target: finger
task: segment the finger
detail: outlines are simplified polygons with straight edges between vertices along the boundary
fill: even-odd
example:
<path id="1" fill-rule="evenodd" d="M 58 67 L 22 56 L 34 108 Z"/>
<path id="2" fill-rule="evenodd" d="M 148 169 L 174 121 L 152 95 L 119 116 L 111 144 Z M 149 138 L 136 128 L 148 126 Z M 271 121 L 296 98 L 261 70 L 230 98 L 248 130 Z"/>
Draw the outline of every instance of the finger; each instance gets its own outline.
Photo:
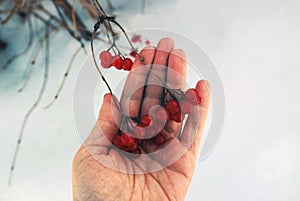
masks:
<path id="1" fill-rule="evenodd" d="M 184 90 L 186 86 L 186 70 L 187 66 L 186 61 L 186 56 L 184 51 L 180 49 L 176 49 L 172 51 L 169 57 L 168 67 L 167 84 L 171 89 L 179 89 Z"/>
<path id="2" fill-rule="evenodd" d="M 174 49 L 171 53 L 169 57 L 168 65 L 167 80 L 167 85 L 172 89 L 179 89 L 184 90 L 186 87 L 186 66 L 187 68 L 186 61 L 186 56 L 184 51 L 180 49 Z M 177 134 L 177 133 L 181 126 L 181 123 L 179 123 L 172 121 L 167 121 L 164 132 L 162 133 L 166 139 L 174 138 Z"/>
<path id="3" fill-rule="evenodd" d="M 163 86 L 166 82 L 167 68 L 169 55 L 172 50 L 173 50 L 175 45 L 173 40 L 169 38 L 164 38 L 159 41 L 159 42 L 157 46 L 155 57 L 153 63 L 150 68 L 151 70 L 147 79 L 147 85 L 145 88 L 145 96 L 143 100 L 142 107 L 142 115 L 150 113 L 149 112 L 151 107 L 155 105 L 160 105 L 162 96 L 164 91 L 164 87 Z"/>
<path id="4" fill-rule="evenodd" d="M 107 152 L 107 148 L 110 146 L 113 139 L 116 135 L 118 133 L 120 121 L 120 114 L 111 95 L 112 94 L 106 94 L 104 97 L 103 103 L 101 109 L 100 108 L 98 119 L 96 124 L 87 138 L 84 144 L 90 151 L 99 153 L 100 152 L 102 153 Z M 115 99 L 117 104 L 118 104 L 117 100 Z"/>
<path id="5" fill-rule="evenodd" d="M 97 124 L 109 140 L 110 141 L 112 141 L 119 129 L 120 119 L 120 113 L 118 109 L 119 105 L 117 98 L 108 93 L 104 97 L 103 103 L 101 108 L 99 112 Z"/>
<path id="6" fill-rule="evenodd" d="M 210 99 L 209 86 L 207 81 L 203 80 L 202 80 L 197 83 L 196 88 L 201 97 L 201 104 L 195 108 L 195 109 L 192 114 L 190 114 L 188 118 L 182 134 L 181 141 L 186 147 L 189 147 L 189 151 L 190 151 L 196 156 L 199 150 L 200 143 L 208 111 Z"/>
<path id="7" fill-rule="evenodd" d="M 146 64 L 146 67 L 137 55 L 136 59 L 133 65 L 132 69 L 128 75 L 122 94 L 120 103 L 121 103 L 122 110 L 128 115 L 133 116 L 138 116 L 144 90 L 144 87 L 149 69 L 149 67 L 151 64 L 156 51 L 155 47 L 149 46 L 148 46 L 142 50 L 140 54 Z"/>

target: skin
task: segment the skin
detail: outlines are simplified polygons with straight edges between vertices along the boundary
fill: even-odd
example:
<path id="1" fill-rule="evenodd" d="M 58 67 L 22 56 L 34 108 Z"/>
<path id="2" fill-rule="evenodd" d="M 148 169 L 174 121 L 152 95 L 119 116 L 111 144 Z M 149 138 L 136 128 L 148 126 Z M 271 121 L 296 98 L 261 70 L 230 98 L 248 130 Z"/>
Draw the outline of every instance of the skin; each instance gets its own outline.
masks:
<path id="1" fill-rule="evenodd" d="M 155 144 L 150 140 L 146 140 L 142 146 L 142 153 L 151 153 L 161 149 L 174 142 L 170 150 L 165 151 L 161 154 L 154 157 L 149 156 L 148 161 L 145 165 L 147 170 L 149 164 L 163 164 L 171 157 L 179 151 L 185 150 L 176 161 L 164 168 L 156 172 L 141 174 L 132 174 L 115 171 L 119 168 L 124 170 L 132 168 L 136 159 L 127 156 L 111 147 L 111 142 L 117 134 L 120 121 L 116 107 L 110 94 L 106 94 L 101 108 L 99 114 L 98 121 L 88 137 L 75 156 L 73 162 L 73 199 L 76 201 L 94 201 L 107 200 L 111 201 L 132 200 L 136 201 L 145 200 L 155 201 L 176 200 L 180 201 L 184 200 L 194 172 L 200 142 L 206 118 L 209 105 L 209 93 L 207 81 L 200 80 L 195 87 L 202 99 L 202 103 L 189 115 L 186 124 L 184 125 L 182 133 L 178 134 L 181 124 L 169 121 L 166 124 L 163 133 L 167 140 L 165 144 L 159 146 Z M 165 68 L 160 68 L 155 65 L 153 65 L 153 72 L 160 77 L 165 80 L 168 86 L 173 89 L 180 89 L 185 90 L 185 84 L 182 80 L 165 73 L 171 70 L 175 71 L 184 78 L 186 77 L 186 64 L 184 51 L 176 48 L 173 40 L 169 38 L 162 38 L 156 47 L 148 46 L 141 51 L 141 55 L 147 64 L 155 64 L 165 66 Z M 129 73 L 120 102 L 118 103 L 124 110 L 128 109 L 131 116 L 137 116 L 141 110 L 141 114 L 147 114 L 152 106 L 159 104 L 160 98 L 162 94 L 162 87 L 150 85 L 145 89 L 145 95 L 142 101 L 143 89 L 139 90 L 130 97 L 126 96 L 129 92 L 132 85 L 145 83 L 148 67 L 144 67 L 145 71 L 138 71 L 138 73 L 133 70 Z M 107 161 L 114 167 L 110 169 L 98 161 L 99 159 Z M 138 68 L 142 63 L 137 56 L 132 69 Z M 156 78 L 150 75 L 148 81 Z M 124 104 L 129 100 L 129 105 Z"/>

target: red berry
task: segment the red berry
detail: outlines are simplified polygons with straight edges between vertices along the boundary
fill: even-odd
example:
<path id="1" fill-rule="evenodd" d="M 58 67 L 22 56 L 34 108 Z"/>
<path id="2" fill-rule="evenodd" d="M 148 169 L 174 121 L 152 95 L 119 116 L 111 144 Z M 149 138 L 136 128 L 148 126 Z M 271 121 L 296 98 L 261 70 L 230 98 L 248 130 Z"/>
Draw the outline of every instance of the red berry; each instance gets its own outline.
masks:
<path id="1" fill-rule="evenodd" d="M 160 145 L 164 143 L 165 141 L 165 137 L 160 133 L 158 134 L 154 137 L 154 143 L 158 145 Z"/>
<path id="2" fill-rule="evenodd" d="M 132 152 L 133 154 L 140 155 L 142 153 L 140 148 L 137 148 L 136 150 Z"/>
<path id="3" fill-rule="evenodd" d="M 156 116 L 156 121 L 160 123 L 162 123 L 166 122 L 169 118 L 169 114 L 168 110 L 164 109 L 166 108 L 161 107 L 159 108 L 158 108 L 155 114 Z"/>
<path id="4" fill-rule="evenodd" d="M 133 43 L 142 42 L 141 35 L 134 35 L 131 40 Z"/>
<path id="5" fill-rule="evenodd" d="M 185 100 L 189 102 L 193 105 L 199 105 L 201 102 L 201 98 L 197 90 L 192 88 L 191 88 L 187 90 L 185 94 Z"/>
<path id="6" fill-rule="evenodd" d="M 192 103 L 190 103 L 185 100 L 180 103 L 181 109 L 182 114 L 188 114 L 192 113 L 193 109 L 193 105 L 190 104 Z"/>
<path id="7" fill-rule="evenodd" d="M 110 52 L 106 51 L 102 51 L 99 56 L 101 61 L 101 66 L 104 68 L 109 68 L 111 65 L 113 57 L 112 56 Z"/>
<path id="8" fill-rule="evenodd" d="M 138 148 L 138 144 L 135 142 L 131 144 L 128 146 L 129 151 L 134 151 Z"/>
<path id="9" fill-rule="evenodd" d="M 133 51 L 129 54 L 133 57 L 135 57 L 137 54 L 137 52 L 135 51 Z"/>
<path id="10" fill-rule="evenodd" d="M 124 132 L 121 136 L 121 141 L 123 145 L 128 147 L 129 146 L 133 143 L 135 142 L 133 137 L 125 133 Z"/>
<path id="11" fill-rule="evenodd" d="M 116 147 L 121 148 L 123 145 L 121 141 L 121 138 L 118 134 L 117 137 L 116 135 L 113 141 L 113 143 Z"/>
<path id="12" fill-rule="evenodd" d="M 125 152 L 129 152 L 129 148 L 127 146 L 123 146 L 119 148 Z"/>
<path id="13" fill-rule="evenodd" d="M 150 45 L 150 41 L 148 40 L 146 40 L 145 43 L 146 45 Z"/>
<path id="14" fill-rule="evenodd" d="M 168 101 L 166 105 L 166 109 L 167 109 L 170 115 L 175 113 L 179 113 L 180 111 L 180 106 L 178 102 L 174 100 L 169 100 L 171 101 Z"/>
<path id="15" fill-rule="evenodd" d="M 123 61 L 122 68 L 125 70 L 130 71 L 132 67 L 133 63 L 131 59 L 129 58 L 125 58 Z"/>
<path id="16" fill-rule="evenodd" d="M 136 142 L 139 146 L 142 142 L 142 139 L 135 139 Z"/>
<path id="17" fill-rule="evenodd" d="M 116 67 L 114 68 L 121 70 L 122 69 L 123 59 L 122 60 L 121 56 L 117 55 L 113 57 L 112 61 L 112 65 Z"/>
<path id="18" fill-rule="evenodd" d="M 111 53 L 107 51 L 103 51 L 99 54 L 101 55 L 99 56 L 101 61 L 109 61 L 112 57 Z"/>
<path id="19" fill-rule="evenodd" d="M 141 124 L 140 122 L 141 126 L 142 127 L 146 127 L 150 125 L 151 123 L 152 125 L 152 120 L 150 116 L 148 115 L 144 115 L 141 119 Z"/>
<path id="20" fill-rule="evenodd" d="M 182 122 L 183 118 L 181 112 L 175 112 L 177 113 L 170 114 L 170 120 L 172 120 L 179 123 Z"/>
<path id="21" fill-rule="evenodd" d="M 110 68 L 111 66 L 111 62 L 107 63 L 106 63 L 102 61 L 101 62 L 101 66 L 104 68 Z"/>

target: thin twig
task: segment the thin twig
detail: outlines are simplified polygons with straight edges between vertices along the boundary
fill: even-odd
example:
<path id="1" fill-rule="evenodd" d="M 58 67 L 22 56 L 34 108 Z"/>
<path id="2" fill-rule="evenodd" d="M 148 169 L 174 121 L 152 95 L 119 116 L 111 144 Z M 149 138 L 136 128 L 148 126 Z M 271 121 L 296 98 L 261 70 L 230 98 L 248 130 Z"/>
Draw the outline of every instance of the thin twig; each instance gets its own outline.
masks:
<path id="1" fill-rule="evenodd" d="M 49 50 L 50 46 L 49 39 L 47 39 L 45 43 L 46 46 L 45 51 L 46 49 L 45 56 L 45 62 L 44 77 L 41 89 L 40 90 L 39 94 L 35 102 L 34 103 L 25 115 L 21 128 L 17 142 L 17 146 L 16 146 L 14 155 L 10 169 L 10 173 L 9 177 L 8 184 L 11 185 L 13 176 L 13 174 L 17 159 L 19 153 L 20 147 L 22 141 L 25 128 L 29 118 L 31 114 L 32 114 L 39 104 L 43 96 L 44 92 L 45 91 L 48 79 L 49 63 Z M 49 28 L 46 24 L 45 29 L 45 33 L 47 33 Z"/>
<path id="2" fill-rule="evenodd" d="M 6 69 L 13 61 L 27 53 L 27 52 L 30 48 L 32 46 L 33 40 L 33 31 L 31 18 L 29 16 L 28 21 L 29 37 L 28 42 L 25 48 L 25 49 L 18 53 L 14 55 L 9 59 L 7 61 L 2 67 L 2 69 Z"/>
<path id="3" fill-rule="evenodd" d="M 71 36 L 72 37 L 79 42 L 82 47 L 84 47 L 84 43 L 82 41 L 80 37 L 76 37 L 73 30 L 70 29 L 64 17 L 64 16 L 61 11 L 59 7 L 57 6 L 59 5 L 57 4 L 62 3 L 60 1 L 56 0 L 53 1 L 53 2 L 58 14 L 60 17 L 62 22 L 66 29 L 69 33 Z"/>
<path id="4" fill-rule="evenodd" d="M 108 32 L 107 36 L 108 40 L 108 41 L 112 43 L 112 46 L 115 46 L 115 37 L 114 37 L 115 35 L 111 25 L 109 21 L 108 23 L 105 19 L 103 22 L 103 23 Z M 99 16 L 100 20 L 102 18 L 107 18 L 107 16 L 104 10 L 98 1 L 99 0 L 93 0 L 94 5 L 97 11 L 98 11 Z M 109 33 L 113 34 L 112 35 L 112 39 L 111 40 L 110 35 Z M 101 21 L 100 23 L 102 23 Z"/>
<path id="5" fill-rule="evenodd" d="M 17 3 L 16 1 L 13 7 L 10 11 L 8 15 L 5 19 L 0 22 L 1 25 L 3 25 L 9 21 L 11 17 L 15 14 L 18 8 L 18 2 L 19 4 L 18 0 Z"/>
<path id="6" fill-rule="evenodd" d="M 76 0 L 73 0 L 72 3 L 73 3 L 72 10 L 72 20 L 74 27 L 76 39 L 77 38 L 79 37 L 77 28 L 76 15 L 75 17 L 76 11 Z"/>
<path id="7" fill-rule="evenodd" d="M 52 34 L 58 31 L 61 27 L 56 27 L 56 28 L 49 31 L 42 37 L 39 43 L 39 44 L 38 48 L 36 50 L 32 60 L 31 60 L 30 64 L 30 68 L 27 75 L 25 79 L 25 81 L 21 88 L 20 88 L 18 92 L 22 92 L 24 90 L 28 83 L 30 79 L 33 69 L 33 65 L 35 65 L 37 59 L 42 48 L 44 43 L 50 36 Z"/>
<path id="8" fill-rule="evenodd" d="M 75 52 L 72 57 L 69 64 L 67 69 L 65 73 L 61 83 L 52 101 L 43 108 L 46 109 L 47 109 L 53 105 L 54 103 L 58 98 L 62 90 L 66 80 L 73 65 L 73 63 L 76 57 L 82 48 L 81 45 Z"/>
<path id="9" fill-rule="evenodd" d="M 86 40 L 90 40 L 91 36 L 92 33 L 88 30 L 87 29 L 85 25 L 84 20 L 83 22 L 77 12 L 75 12 L 74 16 L 76 20 L 76 23 L 77 29 L 80 33 L 82 38 Z M 72 16 L 73 18 L 72 13 L 73 8 L 72 5 L 66 0 L 62 0 L 63 5 L 61 7 L 65 15 L 68 19 L 69 21 L 73 23 Z"/>
<path id="10" fill-rule="evenodd" d="M 38 19 L 46 25 L 53 29 L 54 28 L 56 28 L 55 24 L 54 26 L 50 21 L 48 21 L 39 14 L 37 12 L 33 12 L 32 16 L 33 15 L 36 19 Z M 54 18 L 50 18 L 53 20 L 54 20 Z"/>
<path id="11" fill-rule="evenodd" d="M 95 28 L 92 35 L 91 42 L 91 48 L 93 60 L 97 71 L 99 74 L 101 78 L 105 84 L 109 91 L 116 106 L 121 114 L 121 115 L 125 116 L 124 115 L 119 105 L 118 103 L 117 105 L 117 101 L 116 98 L 113 93 L 110 87 L 110 86 L 102 73 L 97 63 L 95 56 L 94 48 L 93 43 L 94 38 L 96 31 L 100 28 L 95 26 Z"/>
<path id="12" fill-rule="evenodd" d="M 54 15 L 49 11 L 46 9 L 45 9 L 43 5 L 38 5 L 37 8 L 38 9 L 48 16 L 49 18 L 62 25 L 63 25 L 59 18 Z"/>
<path id="13" fill-rule="evenodd" d="M 80 3 L 83 8 L 83 9 L 91 19 L 97 19 L 97 17 L 98 17 L 96 8 L 93 6 L 91 1 L 81 0 L 79 0 Z"/>

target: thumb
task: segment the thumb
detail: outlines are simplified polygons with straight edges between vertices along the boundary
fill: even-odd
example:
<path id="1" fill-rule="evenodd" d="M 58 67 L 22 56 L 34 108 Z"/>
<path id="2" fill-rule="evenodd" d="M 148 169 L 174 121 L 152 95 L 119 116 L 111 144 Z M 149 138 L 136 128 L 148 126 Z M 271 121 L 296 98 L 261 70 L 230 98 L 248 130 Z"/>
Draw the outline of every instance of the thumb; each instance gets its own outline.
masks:
<path id="1" fill-rule="evenodd" d="M 105 148 L 106 152 L 108 150 L 106 149 L 110 146 L 113 139 L 117 134 L 119 129 L 120 115 L 120 114 L 115 103 L 120 104 L 115 96 L 115 102 L 111 94 L 105 94 L 103 102 L 100 110 L 99 113 L 97 121 L 94 127 L 84 143 L 87 147 L 96 147 L 98 152 L 100 148 Z"/>

